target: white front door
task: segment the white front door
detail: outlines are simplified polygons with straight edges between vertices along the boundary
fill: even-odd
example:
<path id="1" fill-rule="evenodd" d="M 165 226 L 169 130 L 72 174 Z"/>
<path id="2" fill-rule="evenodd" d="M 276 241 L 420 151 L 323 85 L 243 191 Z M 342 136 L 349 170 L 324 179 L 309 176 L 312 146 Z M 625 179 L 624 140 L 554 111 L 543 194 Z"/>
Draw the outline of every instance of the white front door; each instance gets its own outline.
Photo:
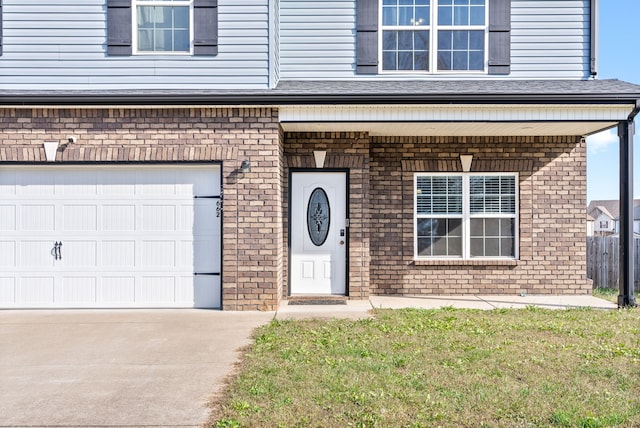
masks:
<path id="1" fill-rule="evenodd" d="M 291 244 L 290 255 L 291 270 L 290 275 L 290 294 L 346 294 L 347 215 L 346 172 L 293 172 L 291 178 L 291 222 L 289 231 Z"/>

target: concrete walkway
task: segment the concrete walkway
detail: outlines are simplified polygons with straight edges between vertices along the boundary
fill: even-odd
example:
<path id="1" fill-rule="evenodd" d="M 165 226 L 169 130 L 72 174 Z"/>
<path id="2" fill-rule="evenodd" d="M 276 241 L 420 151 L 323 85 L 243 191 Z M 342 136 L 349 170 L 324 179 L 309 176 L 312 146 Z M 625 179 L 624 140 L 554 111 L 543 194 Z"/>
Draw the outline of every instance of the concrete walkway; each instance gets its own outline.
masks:
<path id="1" fill-rule="evenodd" d="M 475 296 L 440 296 L 418 297 L 372 296 L 369 301 L 363 300 L 348 300 L 345 305 L 289 305 L 286 301 L 282 302 L 276 315 L 276 319 L 331 318 L 346 318 L 355 319 L 371 317 L 369 311 L 374 308 L 385 308 L 390 309 L 411 308 L 434 309 L 446 307 L 489 310 L 499 308 L 524 308 L 528 306 L 535 306 L 548 309 L 563 309 L 577 307 L 589 307 L 597 309 L 617 309 L 617 304 L 588 295 L 528 295 L 524 296 L 514 295 L 479 295 Z"/>

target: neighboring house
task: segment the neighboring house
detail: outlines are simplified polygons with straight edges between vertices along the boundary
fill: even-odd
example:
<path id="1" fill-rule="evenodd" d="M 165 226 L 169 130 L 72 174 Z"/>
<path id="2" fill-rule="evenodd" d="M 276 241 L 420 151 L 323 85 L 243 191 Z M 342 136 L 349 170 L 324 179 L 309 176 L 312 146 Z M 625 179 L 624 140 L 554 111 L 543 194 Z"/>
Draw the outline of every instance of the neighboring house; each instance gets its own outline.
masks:
<path id="1" fill-rule="evenodd" d="M 3 0 L 0 9 L 0 303 L 2 307 L 217 307 L 230 310 L 276 309 L 281 300 L 300 295 L 342 295 L 361 300 L 373 294 L 408 295 L 514 293 L 589 293 L 584 234 L 584 206 L 586 199 L 586 135 L 617 126 L 625 144 L 640 101 L 640 87 L 618 80 L 596 80 L 596 1 L 500 0 L 446 1 L 174 0 Z"/>
<path id="2" fill-rule="evenodd" d="M 587 222 L 587 236 L 594 236 L 595 220 L 591 215 L 587 214 L 586 218 Z"/>
<path id="3" fill-rule="evenodd" d="M 602 236 L 618 234 L 620 230 L 620 207 L 619 200 L 592 200 L 587 208 L 587 215 L 593 217 L 593 235 Z M 633 200 L 633 230 L 636 234 L 640 233 L 640 199 Z"/>
<path id="4" fill-rule="evenodd" d="M 619 215 L 619 200 L 597 200 L 591 202 L 587 208 L 587 214 L 593 218 L 593 234 L 598 236 L 611 235 L 616 233 L 616 219 Z"/>

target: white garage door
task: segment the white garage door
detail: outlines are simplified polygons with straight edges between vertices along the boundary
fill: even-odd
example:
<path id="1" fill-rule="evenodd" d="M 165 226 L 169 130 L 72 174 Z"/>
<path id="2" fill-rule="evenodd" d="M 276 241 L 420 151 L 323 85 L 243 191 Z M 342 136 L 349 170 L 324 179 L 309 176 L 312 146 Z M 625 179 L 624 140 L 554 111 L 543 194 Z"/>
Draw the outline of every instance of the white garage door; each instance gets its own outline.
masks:
<path id="1" fill-rule="evenodd" d="M 0 167 L 0 307 L 8 308 L 173 307 L 220 307 L 221 232 L 220 227 L 220 167 L 216 165 L 200 166 L 94 166 Z"/>

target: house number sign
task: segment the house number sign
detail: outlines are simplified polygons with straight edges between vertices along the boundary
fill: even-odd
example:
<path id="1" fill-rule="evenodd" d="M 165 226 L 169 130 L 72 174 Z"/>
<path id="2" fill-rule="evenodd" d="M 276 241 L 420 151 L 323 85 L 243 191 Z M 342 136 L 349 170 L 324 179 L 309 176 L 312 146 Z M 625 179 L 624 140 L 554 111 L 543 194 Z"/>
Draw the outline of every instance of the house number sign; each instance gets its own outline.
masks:
<path id="1" fill-rule="evenodd" d="M 314 245 L 319 246 L 323 245 L 327 238 L 330 224 L 330 206 L 326 192 L 321 188 L 315 188 L 310 196 L 307 211 L 307 226 L 309 235 L 311 240 Z"/>

